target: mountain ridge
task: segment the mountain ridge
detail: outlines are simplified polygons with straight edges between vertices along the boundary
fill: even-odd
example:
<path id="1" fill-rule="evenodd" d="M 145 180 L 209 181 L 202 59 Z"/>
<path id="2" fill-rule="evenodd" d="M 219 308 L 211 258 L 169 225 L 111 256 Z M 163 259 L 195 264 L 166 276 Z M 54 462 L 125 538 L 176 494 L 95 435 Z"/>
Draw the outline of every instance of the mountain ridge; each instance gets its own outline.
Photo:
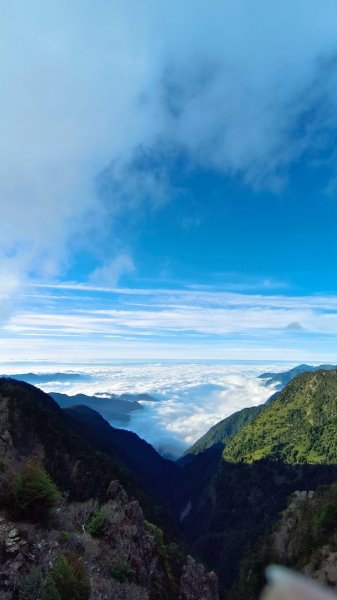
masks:
<path id="1" fill-rule="evenodd" d="M 263 379 L 267 380 L 265 385 L 272 385 L 276 383 L 283 387 L 291 381 L 295 377 L 305 372 L 313 372 L 323 370 L 335 370 L 337 367 L 336 365 L 326 364 L 322 364 L 314 366 L 303 363 L 283 372 L 266 372 L 259 375 L 259 379 Z"/>
<path id="2" fill-rule="evenodd" d="M 274 401 L 253 421 L 244 426 L 227 444 L 223 456 L 225 460 L 237 462 L 251 462 L 264 458 L 280 460 L 290 464 L 299 464 L 304 463 L 318 464 L 323 463 L 328 464 L 337 463 L 337 441 L 334 433 L 337 429 L 337 370 L 316 370 L 311 372 L 305 372 L 299 375 L 289 383 Z"/>

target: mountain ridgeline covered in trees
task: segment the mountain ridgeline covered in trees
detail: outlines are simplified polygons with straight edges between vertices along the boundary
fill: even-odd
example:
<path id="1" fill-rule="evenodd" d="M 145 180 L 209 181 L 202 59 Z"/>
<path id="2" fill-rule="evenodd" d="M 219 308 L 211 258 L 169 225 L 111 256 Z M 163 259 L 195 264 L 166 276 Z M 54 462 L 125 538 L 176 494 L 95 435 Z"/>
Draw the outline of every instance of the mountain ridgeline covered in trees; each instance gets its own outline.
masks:
<path id="1" fill-rule="evenodd" d="M 262 411 L 260 415 L 244 427 L 229 441 L 224 450 L 223 456 L 226 461 L 250 463 L 265 458 L 282 461 L 287 464 L 337 464 L 337 371 L 318 371 L 311 373 L 304 373 L 296 378 L 284 389 L 276 400 Z"/>
<path id="2" fill-rule="evenodd" d="M 65 597 L 57 587 L 59 570 L 70 573 L 84 591 L 82 597 L 152 600 L 218 600 L 215 571 L 219 580 L 221 600 L 257 600 L 264 582 L 264 567 L 273 560 L 302 570 L 323 581 L 327 574 L 329 586 L 337 587 L 337 570 L 333 567 L 337 553 L 337 371 L 331 367 L 323 369 L 301 366 L 281 374 L 263 374 L 263 378 L 283 388 L 262 405 L 241 410 L 214 426 L 175 463 L 164 459 L 148 444 L 133 433 L 111 427 L 99 413 L 86 405 L 71 406 L 70 400 L 63 399 L 67 408 L 62 409 L 52 398 L 31 385 L 7 379 L 0 380 L 0 446 L 2 459 L 0 540 L 4 545 L 3 563 L 9 573 L 15 573 L 1 589 L 11 598 L 22 597 L 19 592 L 35 578 L 40 580 L 40 598 L 51 590 L 57 599 Z M 27 483 L 39 473 L 40 488 L 49 492 L 43 523 L 27 525 L 27 515 L 35 513 L 28 505 Z M 32 527 L 38 544 L 45 544 L 50 560 L 31 563 L 27 557 L 33 553 Z M 12 555 L 6 550 L 12 538 L 20 550 Z M 206 566 L 197 565 L 194 559 L 186 557 L 186 551 Z M 49 513 L 53 505 L 57 508 L 57 518 Z M 19 539 L 8 537 L 14 528 Z"/>

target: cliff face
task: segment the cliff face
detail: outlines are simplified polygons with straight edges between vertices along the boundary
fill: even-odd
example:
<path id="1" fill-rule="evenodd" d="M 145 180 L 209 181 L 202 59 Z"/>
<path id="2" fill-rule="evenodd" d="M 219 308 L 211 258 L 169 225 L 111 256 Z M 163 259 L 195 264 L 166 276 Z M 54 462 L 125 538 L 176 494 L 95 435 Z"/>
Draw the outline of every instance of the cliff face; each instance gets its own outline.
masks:
<path id="1" fill-rule="evenodd" d="M 67 427 L 60 409 L 47 395 L 26 384 L 0 380 L 0 597 L 5 599 L 38 600 L 178 600 L 218 600 L 216 576 L 206 572 L 204 567 L 189 559 L 184 569 L 185 554 L 176 543 L 166 543 L 162 529 L 145 519 L 136 495 L 137 487 L 131 484 L 131 498 L 125 490 L 124 483 L 129 484 L 128 475 L 119 465 L 105 454 L 96 450 Z M 61 497 L 46 474 L 44 468 L 62 492 Z M 45 503 L 41 512 L 34 510 L 42 498 Z"/>
<path id="2" fill-rule="evenodd" d="M 195 598 L 199 598 L 203 600 L 218 600 L 218 583 L 214 572 L 207 572 L 204 566 L 196 563 L 194 559 L 190 556 L 188 556 L 186 565 L 184 567 L 183 574 L 181 578 L 180 597 L 181 600 L 194 600 Z"/>
<path id="3" fill-rule="evenodd" d="M 240 600 L 244 594 L 246 600 L 257 600 L 264 582 L 264 576 L 265 568 L 270 564 L 277 564 L 289 567 L 332 589 L 337 590 L 337 483 L 320 486 L 315 490 L 298 490 L 293 493 L 286 508 L 282 513 L 280 518 L 264 533 L 250 549 L 242 561 L 239 576 L 233 593 L 230 597 L 236 600 Z"/>
<path id="4" fill-rule="evenodd" d="M 292 498 L 280 521 L 271 535 L 271 548 L 278 562 L 291 565 L 298 570 L 323 584 L 327 585 L 331 588 L 337 588 L 337 484 L 318 488 L 316 492 L 310 491 L 296 491 Z"/>

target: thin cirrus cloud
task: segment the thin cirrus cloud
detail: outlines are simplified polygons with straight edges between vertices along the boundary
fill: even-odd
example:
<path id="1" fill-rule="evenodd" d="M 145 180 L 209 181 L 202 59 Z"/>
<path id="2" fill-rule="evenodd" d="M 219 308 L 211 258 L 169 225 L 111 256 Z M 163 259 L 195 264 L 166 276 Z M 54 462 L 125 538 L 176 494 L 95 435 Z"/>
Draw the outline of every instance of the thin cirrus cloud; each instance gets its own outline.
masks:
<path id="1" fill-rule="evenodd" d="M 94 352 L 98 357 L 117 353 L 119 357 L 169 356 L 190 357 L 207 357 L 209 352 L 218 357 L 233 356 L 240 351 L 243 358 L 269 357 L 289 359 L 294 356 L 307 356 L 312 360 L 332 356 L 337 332 L 337 296 L 297 296 L 227 293 L 217 290 L 115 289 L 71 284 L 57 284 L 65 292 L 61 295 L 49 294 L 56 284 L 52 284 L 46 288 L 39 286 L 26 300 L 30 307 L 11 316 L 4 328 L 6 345 L 0 348 L 0 356 L 4 359 L 9 348 L 17 349 L 17 340 L 25 340 L 25 353 L 29 347 L 33 357 L 37 347 L 42 347 L 45 356 L 55 360 L 67 345 L 76 347 L 76 356 L 80 359 Z M 272 353 L 266 349 L 269 344 L 274 347 Z M 288 350 L 290 335 L 292 351 Z"/>
<path id="2" fill-rule="evenodd" d="M 139 335 L 145 334 L 152 336 L 163 334 L 168 332 L 177 333 L 194 333 L 220 335 L 253 331 L 288 329 L 294 331 L 300 331 L 304 330 L 316 333 L 337 334 L 337 314 L 321 314 L 303 310 L 296 306 L 286 310 L 278 308 L 267 309 L 262 306 L 249 309 L 219 309 L 200 307 L 181 309 L 177 308 L 150 310 L 103 310 L 89 311 L 84 314 L 40 314 L 25 312 L 17 314 L 4 329 L 10 332 L 28 332 L 36 331 L 54 333 L 62 332 L 66 335 L 76 333 L 80 335 L 93 334 L 107 335 L 132 333 Z M 289 327 L 289 321 L 290 317 L 298 317 L 304 325 L 295 327 Z"/>
<path id="3" fill-rule="evenodd" d="M 110 242 L 116 215 L 126 212 L 140 213 L 145 209 L 158 210 L 171 199 L 171 181 L 163 160 L 155 170 L 138 169 L 139 148 L 161 150 L 163 159 L 176 149 L 185 152 L 192 164 L 227 174 L 238 174 L 251 185 L 279 189 L 285 182 L 287 165 L 304 154 L 313 153 L 322 142 L 321 132 L 336 128 L 335 46 L 337 30 L 334 1 L 329 0 L 323 4 L 313 0 L 286 1 L 279 5 L 263 0 L 253 7 L 248 0 L 216 2 L 209 6 L 189 0 L 177 11 L 175 6 L 160 1 L 146 0 L 140 4 L 130 0 L 108 3 L 83 1 L 50 3 L 34 0 L 27 5 L 15 0 L 2 7 L 0 61 L 3 93 L 0 100 L 2 133 L 0 143 L 0 212 L 2 225 L 0 255 L 8 264 L 1 277 L 4 282 L 10 272 L 17 272 L 20 282 L 36 274 L 48 278 L 66 271 L 78 251 L 85 249 L 93 254 L 103 269 L 120 254 L 121 239 L 116 246 Z M 104 192 L 96 194 L 99 173 L 104 173 Z M 332 136 L 326 135 L 325 144 L 329 150 Z M 312 116 L 309 127 L 305 117 L 309 110 Z"/>

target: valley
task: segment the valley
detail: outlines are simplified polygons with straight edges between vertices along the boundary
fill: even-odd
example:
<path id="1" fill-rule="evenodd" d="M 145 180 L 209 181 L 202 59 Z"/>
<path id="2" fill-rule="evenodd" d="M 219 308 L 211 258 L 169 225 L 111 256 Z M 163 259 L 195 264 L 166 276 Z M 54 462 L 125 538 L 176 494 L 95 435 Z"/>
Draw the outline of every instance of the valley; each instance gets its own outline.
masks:
<path id="1" fill-rule="evenodd" d="M 186 595 L 186 580 L 184 595 L 179 591 L 185 567 L 188 553 L 194 560 L 205 565 L 198 572 L 212 600 L 218 597 L 230 600 L 257 600 L 264 583 L 264 569 L 272 560 L 301 569 L 319 578 L 321 571 L 313 568 L 317 563 L 314 558 L 327 545 L 334 549 L 335 487 L 337 475 L 337 370 L 320 368 L 301 372 L 291 371 L 289 382 L 262 405 L 241 410 L 215 425 L 176 462 L 165 459 L 149 444 L 130 431 L 113 427 L 96 410 L 82 403 L 86 396 L 73 397 L 82 402 L 71 406 L 70 397 L 61 396 L 64 409 L 50 396 L 30 384 L 7 378 L 0 379 L 1 413 L 0 441 L 3 466 L 2 487 L 9 473 L 19 473 L 32 459 L 38 460 L 62 494 L 67 494 L 66 507 L 81 503 L 96 502 L 96 509 L 92 511 L 83 526 L 101 510 L 107 510 L 114 522 L 111 510 L 113 499 L 106 495 L 112 481 L 117 481 L 126 507 L 130 500 L 139 502 L 145 519 L 160 531 L 166 558 L 158 573 L 145 586 L 129 555 L 129 573 L 120 585 L 137 586 L 152 599 L 200 598 Z M 303 498 L 305 502 L 298 509 L 298 525 L 289 530 L 281 544 L 274 528 L 285 519 L 291 498 Z M 301 531 L 305 538 L 311 535 L 310 550 L 302 550 Z M 18 516 L 7 510 L 3 494 L 2 507 L 8 519 Z M 24 574 L 29 566 L 21 559 L 20 569 Z M 337 575 L 335 581 L 330 568 L 330 585 L 337 585 Z M 309 505 L 310 519 L 302 507 Z M 92 586 L 97 586 L 95 578 L 89 577 Z M 207 580 L 207 571 L 217 573 Z M 286 376 L 284 372 L 280 378 L 280 388 Z M 113 545 L 115 555 L 123 552 Z M 93 570 L 100 569 L 98 557 Z M 161 578 L 160 593 L 156 577 Z M 12 529 L 20 527 L 12 523 Z"/>

